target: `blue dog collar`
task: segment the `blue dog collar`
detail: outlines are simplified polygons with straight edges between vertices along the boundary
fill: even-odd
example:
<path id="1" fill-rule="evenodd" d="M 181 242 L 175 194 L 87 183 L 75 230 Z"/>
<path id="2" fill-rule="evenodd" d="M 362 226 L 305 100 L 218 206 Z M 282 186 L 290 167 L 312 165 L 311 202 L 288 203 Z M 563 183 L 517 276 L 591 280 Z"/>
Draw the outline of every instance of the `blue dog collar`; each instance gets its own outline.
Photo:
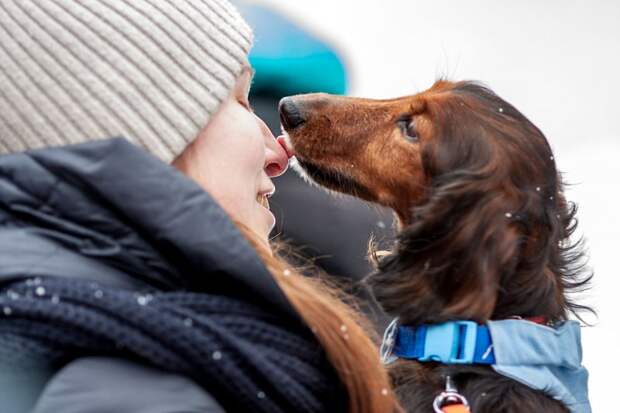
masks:
<path id="1" fill-rule="evenodd" d="M 414 327 L 406 326 L 399 326 L 396 318 L 387 330 L 382 347 L 382 360 L 386 363 L 392 362 L 397 358 L 413 359 L 421 361 L 434 361 L 446 364 L 495 364 L 495 359 L 491 337 L 488 327 L 479 325 L 472 321 L 454 321 L 431 325 L 422 325 Z"/>
<path id="2" fill-rule="evenodd" d="M 399 326 L 398 319 L 394 319 L 385 332 L 381 349 L 381 358 L 384 363 L 390 363 L 399 358 L 438 362 L 446 364 L 479 364 L 488 365 L 498 373 L 517 381 L 534 389 L 540 390 L 561 401 L 574 413 L 590 413 L 591 409 L 588 397 L 588 372 L 581 364 L 582 359 L 580 329 L 579 323 L 572 321 L 561 322 L 552 327 L 527 320 L 512 319 L 508 320 L 490 321 L 485 325 L 479 325 L 471 321 L 453 321 L 435 325 Z"/>

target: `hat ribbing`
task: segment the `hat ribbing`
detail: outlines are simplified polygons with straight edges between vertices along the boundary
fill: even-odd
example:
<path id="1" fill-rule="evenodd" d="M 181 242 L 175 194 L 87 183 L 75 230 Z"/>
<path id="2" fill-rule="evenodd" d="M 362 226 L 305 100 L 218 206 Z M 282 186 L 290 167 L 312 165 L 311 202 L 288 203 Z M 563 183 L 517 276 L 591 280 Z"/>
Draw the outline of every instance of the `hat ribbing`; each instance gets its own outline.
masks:
<path id="1" fill-rule="evenodd" d="M 252 31 L 232 5 L 225 0 L 45 0 L 0 0 L 0 154 L 50 146 L 78 143 L 117 136 L 123 136 L 166 162 L 172 161 L 198 134 L 231 91 L 244 65 L 252 42 Z"/>

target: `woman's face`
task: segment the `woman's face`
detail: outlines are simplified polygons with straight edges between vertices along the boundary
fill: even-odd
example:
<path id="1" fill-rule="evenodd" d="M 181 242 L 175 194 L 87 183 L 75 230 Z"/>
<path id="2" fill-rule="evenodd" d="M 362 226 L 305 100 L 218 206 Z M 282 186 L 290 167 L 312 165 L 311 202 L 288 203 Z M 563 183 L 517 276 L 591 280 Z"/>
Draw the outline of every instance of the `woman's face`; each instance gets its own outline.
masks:
<path id="1" fill-rule="evenodd" d="M 194 180 L 215 198 L 233 219 L 247 226 L 259 235 L 267 243 L 268 237 L 275 223 L 275 218 L 268 208 L 267 198 L 274 193 L 275 188 L 270 178 L 278 176 L 285 172 L 288 165 L 288 157 L 286 151 L 276 140 L 264 122 L 254 114 L 249 105 L 248 95 L 252 77 L 252 69 L 246 68 L 239 77 L 234 89 L 195 140 L 173 161 L 172 165 Z"/>

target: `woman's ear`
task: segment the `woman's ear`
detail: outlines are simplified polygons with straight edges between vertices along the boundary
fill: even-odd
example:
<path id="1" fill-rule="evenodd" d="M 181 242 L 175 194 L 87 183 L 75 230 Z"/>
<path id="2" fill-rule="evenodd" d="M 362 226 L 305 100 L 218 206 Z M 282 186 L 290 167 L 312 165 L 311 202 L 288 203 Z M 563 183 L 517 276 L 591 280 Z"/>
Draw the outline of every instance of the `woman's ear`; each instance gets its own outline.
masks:
<path id="1" fill-rule="evenodd" d="M 509 277 L 514 271 L 518 262 L 519 238 L 517 226 L 514 221 L 520 219 L 500 192 L 480 189 L 480 177 L 470 176 L 433 190 L 426 203 L 413 209 L 413 223 L 399 234 L 397 243 L 392 253 L 378 260 L 376 272 L 369 277 L 368 281 L 377 300 L 388 313 L 399 316 L 405 322 L 439 322 L 451 319 L 467 319 L 483 322 L 489 319 L 494 311 L 502 278 Z"/>

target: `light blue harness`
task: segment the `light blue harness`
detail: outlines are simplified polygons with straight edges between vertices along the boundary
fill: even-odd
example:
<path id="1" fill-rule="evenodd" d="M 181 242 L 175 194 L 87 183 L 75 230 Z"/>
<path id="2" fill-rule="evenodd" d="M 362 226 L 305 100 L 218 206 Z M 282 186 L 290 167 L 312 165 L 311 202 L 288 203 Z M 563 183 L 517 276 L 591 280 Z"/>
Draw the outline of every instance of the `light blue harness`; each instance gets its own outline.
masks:
<path id="1" fill-rule="evenodd" d="M 520 319 L 489 321 L 483 326 L 471 321 L 455 321 L 432 325 L 423 325 L 415 327 L 399 326 L 396 318 L 386 330 L 381 348 L 381 357 L 385 364 L 399 358 L 413 359 L 421 361 L 435 361 L 447 364 L 488 364 L 498 373 L 508 377 L 537 390 L 541 390 L 565 404 L 574 413 L 591 413 L 587 387 L 588 372 L 581 364 L 582 356 L 580 330 L 579 322 L 573 321 L 562 322 L 551 327 Z"/>

